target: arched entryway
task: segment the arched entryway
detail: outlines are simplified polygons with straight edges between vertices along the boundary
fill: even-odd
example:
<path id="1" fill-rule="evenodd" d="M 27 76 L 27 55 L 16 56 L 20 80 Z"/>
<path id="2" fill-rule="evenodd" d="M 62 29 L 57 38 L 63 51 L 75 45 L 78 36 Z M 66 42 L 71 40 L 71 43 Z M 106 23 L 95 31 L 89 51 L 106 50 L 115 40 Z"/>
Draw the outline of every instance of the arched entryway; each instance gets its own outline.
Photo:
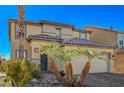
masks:
<path id="1" fill-rule="evenodd" d="M 41 67 L 41 71 L 47 71 L 48 65 L 48 59 L 46 54 L 42 54 L 41 56 L 40 54 L 40 59 Z"/>

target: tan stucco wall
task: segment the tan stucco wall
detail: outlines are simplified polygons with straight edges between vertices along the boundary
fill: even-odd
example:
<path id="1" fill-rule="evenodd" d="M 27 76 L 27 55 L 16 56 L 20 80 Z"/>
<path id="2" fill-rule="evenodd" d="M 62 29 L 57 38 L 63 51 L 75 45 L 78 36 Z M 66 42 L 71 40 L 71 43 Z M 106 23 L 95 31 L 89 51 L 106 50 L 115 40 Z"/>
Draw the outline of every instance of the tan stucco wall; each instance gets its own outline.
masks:
<path id="1" fill-rule="evenodd" d="M 65 39 L 69 39 L 74 38 L 76 38 L 74 37 L 79 38 L 79 32 L 71 30 L 73 29 L 69 27 L 66 27 L 60 26 L 45 24 L 40 24 L 42 25 L 38 24 L 39 25 L 35 24 L 30 24 L 29 23 L 25 24 L 26 26 L 26 38 L 30 35 L 41 34 L 41 33 L 49 35 L 56 36 L 56 28 L 60 28 L 62 29 L 61 33 L 62 31 L 62 38 Z M 12 24 L 10 26 L 12 27 L 8 27 L 11 29 L 9 29 L 11 33 L 10 35 L 11 39 L 10 43 L 11 47 L 11 58 L 14 59 L 15 59 L 15 50 L 18 49 L 19 49 L 19 39 L 16 39 L 15 36 L 15 28 L 17 27 L 15 27 L 17 23 L 15 22 L 11 22 L 8 24 Z M 31 56 L 30 52 L 31 52 L 29 47 L 31 47 L 27 42 L 26 40 L 24 43 L 24 49 L 27 50 L 28 54 L 27 52 L 28 55 L 27 55 L 31 60 L 30 54 Z"/>
<path id="2" fill-rule="evenodd" d="M 117 45 L 117 33 L 113 31 L 114 32 L 105 30 L 89 27 L 84 28 L 87 30 L 93 31 L 90 35 L 90 40 L 92 40 L 104 42 Z"/>
<path id="3" fill-rule="evenodd" d="M 30 45 L 32 49 L 32 59 L 39 59 L 40 58 L 40 49 L 39 51 L 38 53 L 35 53 L 34 50 L 35 48 L 39 48 L 39 50 L 41 45 L 42 46 L 43 45 L 47 45 L 51 42 L 48 41 L 40 40 L 34 40 L 30 42 Z"/>
<path id="4" fill-rule="evenodd" d="M 115 56 L 114 69 L 115 72 L 120 73 L 124 73 L 124 53 L 121 53 L 116 55 Z"/>
<path id="5" fill-rule="evenodd" d="M 42 26 L 38 25 L 40 26 L 34 25 L 29 25 L 29 23 L 26 27 L 27 33 L 26 33 L 28 38 L 29 35 L 41 34 L 42 30 Z"/>
<path id="6" fill-rule="evenodd" d="M 73 34 L 72 34 L 74 38 L 79 38 L 79 32 L 73 31 Z"/>
<path id="7" fill-rule="evenodd" d="M 61 32 L 63 40 L 64 39 L 68 39 L 76 37 L 79 38 L 79 32 L 73 31 L 72 28 L 60 26 L 51 25 L 47 24 L 43 24 L 43 33 L 46 34 L 54 36 L 56 36 L 56 28 L 61 28 Z"/>
<path id="8" fill-rule="evenodd" d="M 15 29 L 16 23 L 11 23 L 11 29 L 10 27 L 11 31 L 11 44 L 10 42 L 11 50 L 11 59 L 16 59 L 16 50 L 19 49 L 19 39 L 16 39 L 15 36 Z M 25 39 L 24 41 L 24 50 L 27 50 L 27 56 L 30 61 L 31 59 L 30 60 L 31 56 L 30 58 L 31 54 L 30 56 L 31 52 L 30 54 L 31 50 L 29 49 L 31 49 L 27 41 Z"/>
<path id="9" fill-rule="evenodd" d="M 31 52 L 32 56 L 32 63 L 35 63 L 40 64 L 40 49 L 39 52 L 37 53 L 34 52 L 35 47 L 36 48 L 38 48 L 43 45 L 47 45 L 50 44 L 51 41 L 37 40 L 33 40 L 30 42 L 30 46 L 32 46 L 32 54 Z M 113 49 L 109 48 L 94 47 L 83 46 L 85 47 L 83 47 L 79 46 L 77 47 L 84 48 L 85 48 L 96 51 L 99 51 L 112 54 L 113 53 Z M 60 70 L 64 70 L 64 65 L 65 64 L 56 62 L 56 64 L 59 69 Z M 63 48 L 68 49 L 75 48 L 78 46 L 66 46 Z M 110 66 L 109 69 L 112 73 L 113 71 L 113 66 Z M 74 72 L 76 75 L 77 73 L 76 71 L 75 73 L 76 69 Z M 82 68 L 80 65 L 81 68 L 79 69 L 83 69 Z M 112 61 L 110 64 L 113 63 Z M 73 68 L 75 68 L 74 65 Z"/>

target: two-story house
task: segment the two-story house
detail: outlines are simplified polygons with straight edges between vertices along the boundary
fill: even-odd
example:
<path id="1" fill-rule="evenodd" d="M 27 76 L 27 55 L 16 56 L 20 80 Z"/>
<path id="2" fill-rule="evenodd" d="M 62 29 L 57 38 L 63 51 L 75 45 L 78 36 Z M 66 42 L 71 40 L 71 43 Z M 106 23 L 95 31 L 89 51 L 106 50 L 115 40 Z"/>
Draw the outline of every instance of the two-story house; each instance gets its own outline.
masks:
<path id="1" fill-rule="evenodd" d="M 76 28 L 75 25 L 73 25 L 57 22 L 43 20 L 35 22 L 25 20 L 24 23 L 25 23 L 24 26 L 25 37 L 24 42 L 24 58 L 26 58 L 32 63 L 36 63 L 40 65 L 43 71 L 44 70 L 49 70 L 49 68 L 47 62 L 48 62 L 47 55 L 41 55 L 39 47 L 43 45 L 48 44 L 52 41 L 58 42 L 59 44 L 63 44 L 63 47 L 68 48 L 72 48 L 76 47 L 85 48 L 92 50 L 98 51 L 102 51 L 105 53 L 104 57 L 108 60 L 98 59 L 97 58 L 92 60 L 90 71 L 91 73 L 108 72 L 112 72 L 113 70 L 113 64 L 111 60 L 111 56 L 114 51 L 115 46 L 114 45 L 112 42 L 110 45 L 108 41 L 108 43 L 96 41 L 94 40 L 90 40 L 90 36 L 91 36 L 93 31 L 92 30 L 82 29 Z M 17 59 L 19 56 L 19 48 L 18 29 L 17 20 L 13 19 L 9 19 L 8 24 L 9 22 L 9 37 L 11 48 L 11 59 Z M 81 71 L 86 61 L 88 60 L 86 56 L 78 56 L 80 57 L 72 58 L 72 63 L 74 70 L 74 74 L 78 74 L 82 72 Z M 59 70 L 63 70 L 63 63 L 58 63 L 58 62 L 56 63 L 59 69 Z"/>
<path id="2" fill-rule="evenodd" d="M 124 74 L 124 32 L 122 31 L 120 31 L 112 29 L 112 27 L 108 28 L 97 27 L 93 26 L 87 26 L 83 29 L 92 31 L 92 34 L 90 34 L 89 39 L 92 40 L 98 41 L 100 42 L 104 42 L 108 43 L 113 44 L 116 46 L 115 54 L 114 57 L 115 55 L 114 59 L 115 57 L 114 62 L 115 60 L 114 64 L 114 68 L 115 72 L 123 72 Z"/>

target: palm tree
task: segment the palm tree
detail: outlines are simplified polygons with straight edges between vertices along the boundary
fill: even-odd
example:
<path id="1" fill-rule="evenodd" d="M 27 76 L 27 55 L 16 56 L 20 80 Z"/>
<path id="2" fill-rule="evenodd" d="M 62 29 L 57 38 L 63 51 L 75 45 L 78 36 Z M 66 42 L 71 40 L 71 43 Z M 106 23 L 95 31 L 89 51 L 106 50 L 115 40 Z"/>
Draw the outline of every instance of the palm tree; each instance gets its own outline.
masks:
<path id="1" fill-rule="evenodd" d="M 76 50 L 78 55 L 83 55 L 87 57 L 90 63 L 91 61 L 91 60 L 95 58 L 104 59 L 102 56 L 104 55 L 104 53 L 100 51 L 90 50 L 86 48 L 77 48 Z"/>
<path id="2" fill-rule="evenodd" d="M 48 45 L 44 45 L 40 47 L 41 54 L 46 54 L 48 57 L 48 64 L 50 69 L 55 75 L 57 80 L 64 86 L 66 85 L 66 84 L 65 80 L 64 80 L 59 72 L 59 71 L 54 62 L 56 59 L 56 54 L 59 49 L 60 48 L 62 47 L 58 44 L 54 42 L 52 42 L 52 43 Z"/>
<path id="3" fill-rule="evenodd" d="M 49 58 L 53 59 L 54 57 L 55 59 L 56 50 L 58 50 L 61 46 L 58 44 L 53 42 L 48 45 L 44 45 L 40 46 L 40 48 L 41 54 L 45 54 L 49 56 Z"/>
<path id="4" fill-rule="evenodd" d="M 64 69 L 66 77 L 66 86 L 74 87 L 75 84 L 74 84 L 76 80 L 73 78 L 73 70 L 71 62 L 72 57 L 77 56 L 77 51 L 76 53 L 75 49 L 66 49 L 62 48 L 64 49 L 60 48 L 59 49 L 56 53 L 55 57 L 57 61 L 62 62 L 64 62 Z"/>
<path id="5" fill-rule="evenodd" d="M 83 70 L 82 71 L 79 79 L 77 80 L 76 85 L 81 85 L 86 79 L 88 75 L 90 68 L 90 64 L 93 58 L 94 60 L 94 58 L 105 59 L 103 57 L 104 53 L 99 51 L 100 52 L 92 50 L 90 50 L 85 48 L 81 49 L 83 48 L 77 48 L 76 50 L 78 55 L 83 55 L 87 57 L 88 59 L 88 60 L 85 65 Z"/>
<path id="6" fill-rule="evenodd" d="M 73 70 L 71 62 L 71 58 L 75 56 L 81 55 L 81 53 L 80 53 L 75 49 L 64 49 L 64 47 L 62 47 L 59 45 L 55 43 L 53 43 L 48 45 L 42 46 L 41 47 L 41 51 L 43 55 L 44 53 L 47 54 L 49 59 L 50 59 L 49 61 L 49 65 L 52 71 L 55 75 L 57 79 L 60 83 L 61 84 L 64 86 L 74 87 L 75 86 L 81 86 L 80 81 L 79 83 L 77 79 L 77 82 L 73 77 Z M 56 61 L 60 62 L 64 62 L 65 68 L 66 77 L 65 79 L 60 75 L 59 71 L 54 62 Z M 83 77 L 80 78 L 86 79 L 87 74 L 89 71 L 90 65 L 88 64 L 86 64 L 82 72 L 83 72 Z"/>

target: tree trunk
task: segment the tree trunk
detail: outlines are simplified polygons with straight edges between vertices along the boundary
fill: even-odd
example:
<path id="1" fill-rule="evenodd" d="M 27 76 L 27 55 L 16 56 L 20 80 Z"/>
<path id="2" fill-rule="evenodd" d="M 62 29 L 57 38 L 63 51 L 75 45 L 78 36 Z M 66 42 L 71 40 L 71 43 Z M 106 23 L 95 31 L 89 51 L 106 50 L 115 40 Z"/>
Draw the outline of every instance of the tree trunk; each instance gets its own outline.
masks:
<path id="1" fill-rule="evenodd" d="M 56 79 L 60 82 L 61 85 L 66 86 L 66 82 L 62 77 L 59 71 L 58 72 L 58 68 L 57 68 L 55 63 L 54 63 L 52 59 L 49 59 L 52 61 L 49 61 L 49 65 L 51 70 L 55 75 Z"/>
<path id="2" fill-rule="evenodd" d="M 68 64 L 69 72 L 69 78 L 67 79 L 72 80 L 73 78 L 73 73 L 72 64 L 70 63 Z"/>
<path id="3" fill-rule="evenodd" d="M 74 85 L 73 74 L 72 64 L 70 63 L 66 63 L 66 75 L 67 85 L 69 86 L 73 86 Z"/>
<path id="4" fill-rule="evenodd" d="M 90 66 L 90 61 L 86 62 L 86 63 L 81 73 L 80 78 L 80 79 L 76 81 L 76 86 L 81 86 L 81 84 L 83 84 L 87 77 L 89 72 Z"/>

